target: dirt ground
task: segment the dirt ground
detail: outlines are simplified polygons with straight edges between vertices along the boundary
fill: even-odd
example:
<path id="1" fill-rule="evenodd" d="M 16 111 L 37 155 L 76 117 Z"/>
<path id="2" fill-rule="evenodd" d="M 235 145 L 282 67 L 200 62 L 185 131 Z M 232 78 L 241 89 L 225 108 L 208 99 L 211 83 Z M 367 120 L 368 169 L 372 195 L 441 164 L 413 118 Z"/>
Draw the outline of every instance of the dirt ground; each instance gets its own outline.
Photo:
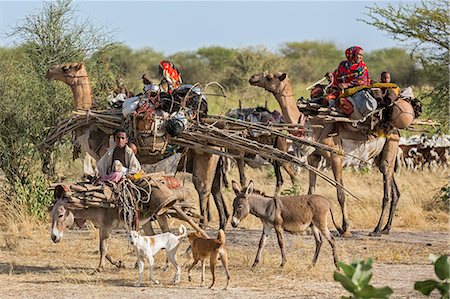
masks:
<path id="1" fill-rule="evenodd" d="M 229 290 L 223 291 L 225 276 L 221 266 L 216 269 L 218 279 L 213 290 L 200 287 L 200 267 L 193 271 L 193 282 L 187 282 L 187 267 L 192 258 L 183 254 L 188 245 L 187 239 L 183 240 L 178 253 L 178 260 L 183 267 L 180 285 L 172 285 L 173 266 L 166 273 L 157 268 L 155 275 L 162 284 L 153 286 L 148 279 L 147 269 L 142 288 L 133 287 L 138 277 L 137 270 L 131 268 L 135 260 L 127 243 L 124 230 L 115 233 L 110 245 L 110 252 L 124 261 L 127 269 L 117 269 L 108 263 L 105 272 L 99 273 L 94 270 L 98 262 L 98 239 L 95 230 L 71 230 L 58 245 L 51 242 L 49 229 L 42 228 L 22 233 L 15 240 L 11 240 L 9 234 L 0 233 L 0 298 L 171 298 L 337 298 L 347 293 L 338 283 L 333 281 L 333 269 L 331 252 L 328 244 L 324 243 L 317 267 L 310 267 L 314 246 L 314 239 L 309 235 L 286 235 L 288 252 L 288 264 L 283 268 L 279 268 L 280 254 L 275 235 L 271 235 L 268 240 L 262 260 L 257 269 L 251 270 L 251 265 L 256 252 L 261 231 L 256 229 L 228 229 L 227 240 L 232 278 Z M 440 254 L 449 253 L 449 232 L 412 232 L 395 230 L 389 235 L 376 238 L 366 236 L 369 231 L 353 231 L 352 238 L 337 238 L 337 243 L 339 258 L 346 262 L 371 256 L 374 260 L 372 284 L 379 287 L 389 285 L 394 291 L 394 298 L 420 298 L 420 294 L 413 290 L 414 281 L 434 278 L 433 269 L 428 260 L 429 253 Z M 157 254 L 157 267 L 164 264 L 164 252 Z M 211 278 L 208 267 L 206 277 L 208 285 Z"/>

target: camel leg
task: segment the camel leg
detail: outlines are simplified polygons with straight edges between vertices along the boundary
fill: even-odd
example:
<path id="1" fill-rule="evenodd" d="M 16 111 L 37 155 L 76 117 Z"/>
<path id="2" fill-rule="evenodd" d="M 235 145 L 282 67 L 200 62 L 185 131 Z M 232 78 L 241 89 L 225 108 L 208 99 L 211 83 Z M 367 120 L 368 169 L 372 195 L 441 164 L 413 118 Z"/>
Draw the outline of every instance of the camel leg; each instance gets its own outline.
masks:
<path id="1" fill-rule="evenodd" d="M 238 169 L 240 182 L 241 186 L 247 186 L 245 172 L 245 163 L 243 155 L 243 153 L 240 153 L 240 157 L 236 159 L 236 161 Z"/>
<path id="2" fill-rule="evenodd" d="M 383 234 L 389 234 L 392 225 L 392 221 L 394 216 L 395 210 L 400 197 L 400 192 L 395 180 L 394 176 L 392 179 L 392 193 L 391 204 L 387 223 L 386 225 L 381 232 Z"/>
<path id="3" fill-rule="evenodd" d="M 309 171 L 309 185 L 308 194 L 315 194 L 316 179 L 317 179 L 316 173 L 312 171 Z M 307 157 L 308 164 L 313 167 L 316 168 L 318 167 L 320 160 L 321 156 L 316 153 L 313 153 Z"/>
<path id="4" fill-rule="evenodd" d="M 201 222 L 204 228 L 206 227 L 210 219 L 208 219 L 207 210 L 209 198 L 210 195 L 215 172 L 217 167 L 219 156 L 201 152 L 195 151 L 195 158 L 193 161 L 193 182 L 199 196 L 199 202 L 201 214 L 203 218 Z"/>
<path id="5" fill-rule="evenodd" d="M 276 177 L 276 183 L 275 196 L 279 194 L 281 187 L 283 184 L 284 183 L 283 178 L 281 172 L 281 167 L 280 162 L 274 160 L 273 165 Z M 245 185 L 240 185 L 243 186 L 247 186 Z"/>
<path id="6" fill-rule="evenodd" d="M 219 217 L 219 224 L 221 229 L 225 230 L 229 215 L 221 190 L 224 172 L 222 171 L 223 167 L 223 159 L 220 159 L 217 166 L 215 174 L 211 191 L 218 211 Z"/>
<path id="7" fill-rule="evenodd" d="M 345 198 L 345 194 L 341 186 L 336 186 L 337 196 L 338 201 L 340 205 L 342 213 L 342 229 L 337 228 L 340 234 L 345 237 L 350 237 L 351 233 L 349 230 L 350 225 L 348 215 L 347 207 Z M 342 157 L 335 154 L 331 154 L 331 161 L 332 169 L 334 176 L 335 180 L 343 187 L 342 168 Z"/>
<path id="8" fill-rule="evenodd" d="M 386 206 L 388 202 L 391 197 L 391 192 L 394 192 L 392 187 L 397 185 L 393 181 L 395 158 L 398 148 L 399 135 L 392 134 L 390 138 L 386 142 L 380 155 L 381 159 L 378 162 L 378 167 L 380 171 L 383 175 L 383 181 L 384 193 L 382 201 L 382 208 L 380 216 L 378 223 L 373 232 L 368 235 L 373 236 L 381 236 L 381 227 L 383 222 L 385 211 Z M 398 201 L 398 198 L 396 198 L 397 202 L 391 204 L 391 209 L 394 209 Z M 393 198 L 397 196 L 397 194 L 392 194 Z"/>
<path id="9" fill-rule="evenodd" d="M 142 228 L 144 231 L 145 235 L 150 236 L 155 235 L 155 232 L 152 224 L 152 220 L 150 220 L 142 226 Z"/>
<path id="10" fill-rule="evenodd" d="M 283 163 L 282 166 L 288 174 L 289 175 L 293 186 L 297 186 L 298 185 L 298 181 L 296 177 L 296 172 L 293 167 L 292 164 L 288 163 Z"/>

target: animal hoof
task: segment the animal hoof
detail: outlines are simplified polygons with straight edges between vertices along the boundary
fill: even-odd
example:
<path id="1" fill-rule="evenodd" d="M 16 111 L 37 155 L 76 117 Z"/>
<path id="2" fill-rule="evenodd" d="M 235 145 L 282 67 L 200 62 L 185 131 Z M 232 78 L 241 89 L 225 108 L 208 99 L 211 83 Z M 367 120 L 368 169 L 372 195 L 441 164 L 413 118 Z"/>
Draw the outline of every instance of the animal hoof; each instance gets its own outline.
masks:
<path id="1" fill-rule="evenodd" d="M 100 273 L 103 272 L 103 267 L 99 267 L 95 270 Z"/>
<path id="2" fill-rule="evenodd" d="M 124 263 L 122 261 L 118 261 L 116 264 L 117 269 L 118 268 L 120 268 L 124 269 L 125 267 Z"/>
<path id="3" fill-rule="evenodd" d="M 348 238 L 352 237 L 352 233 L 349 231 L 348 230 L 340 232 L 341 237 L 345 237 Z"/>
<path id="4" fill-rule="evenodd" d="M 376 237 L 380 237 L 381 236 L 381 232 L 379 231 L 374 231 L 370 233 L 369 232 L 369 236 Z"/>
<path id="5" fill-rule="evenodd" d="M 383 229 L 381 232 L 381 234 L 386 234 L 386 235 L 390 233 L 390 231 L 386 229 Z"/>

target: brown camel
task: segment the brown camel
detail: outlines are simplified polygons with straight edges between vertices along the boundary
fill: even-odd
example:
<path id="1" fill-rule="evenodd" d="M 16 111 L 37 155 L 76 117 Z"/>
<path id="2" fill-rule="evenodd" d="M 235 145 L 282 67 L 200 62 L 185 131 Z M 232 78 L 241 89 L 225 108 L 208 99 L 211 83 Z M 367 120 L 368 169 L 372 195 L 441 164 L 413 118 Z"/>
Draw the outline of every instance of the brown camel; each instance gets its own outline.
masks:
<path id="1" fill-rule="evenodd" d="M 217 208 L 220 220 L 220 228 L 225 229 L 227 221 L 229 215 L 221 193 L 222 174 L 217 167 L 219 156 L 207 153 L 191 150 L 187 150 L 187 170 L 193 174 L 192 179 L 199 196 L 200 208 L 203 219 L 203 223 L 205 226 L 210 218 L 208 204 L 210 195 L 212 194 Z M 93 104 L 92 93 L 85 67 L 82 63 L 72 63 L 53 66 L 47 72 L 46 78 L 50 80 L 56 80 L 64 82 L 71 87 L 72 92 L 76 109 L 90 109 Z M 75 144 L 79 145 L 84 153 L 87 153 L 97 161 L 104 154 L 109 146 L 109 135 L 94 125 L 84 128 L 76 133 L 76 139 Z M 155 163 L 163 158 L 160 156 L 153 156 L 155 161 L 140 161 L 146 163 Z M 178 170 L 184 170 L 184 159 L 181 160 Z M 84 173 L 93 172 L 92 166 L 90 170 L 84 169 Z M 90 161 L 82 164 L 89 166 Z M 138 150 L 138 159 L 140 159 L 140 155 Z"/>
<path id="2" fill-rule="evenodd" d="M 394 169 L 399 143 L 399 133 L 396 129 L 388 134 L 382 151 L 375 159 L 378 167 L 383 176 L 384 194 L 382 202 L 382 209 L 378 224 L 370 235 L 373 236 L 379 236 L 382 234 L 388 234 L 391 228 L 393 218 L 396 206 L 400 197 L 400 193 L 394 177 Z M 298 124 L 300 119 L 303 115 L 297 108 L 290 81 L 287 74 L 278 72 L 271 74 L 262 73 L 253 75 L 248 82 L 252 85 L 261 87 L 273 94 L 279 103 L 281 108 L 284 119 L 287 123 Z M 329 123 L 319 120 L 312 119 L 310 124 L 319 124 L 324 127 L 318 128 L 313 125 L 313 132 L 312 136 L 314 140 L 342 152 L 342 139 L 357 140 L 363 142 L 367 140 L 367 136 L 360 132 L 352 130 L 346 125 L 342 123 Z M 313 153 L 308 156 L 308 163 L 312 166 L 317 167 L 322 155 L 331 166 L 335 180 L 343 186 L 342 169 L 343 156 L 328 151 L 316 149 Z M 350 226 L 344 192 L 341 187 L 337 185 L 337 196 L 342 212 L 342 228 L 338 228 L 339 233 L 343 236 L 351 236 L 349 229 Z M 309 187 L 308 194 L 315 194 L 316 174 L 310 170 L 309 175 Z M 387 223 L 381 231 L 385 210 L 389 199 L 391 199 L 390 209 Z"/>

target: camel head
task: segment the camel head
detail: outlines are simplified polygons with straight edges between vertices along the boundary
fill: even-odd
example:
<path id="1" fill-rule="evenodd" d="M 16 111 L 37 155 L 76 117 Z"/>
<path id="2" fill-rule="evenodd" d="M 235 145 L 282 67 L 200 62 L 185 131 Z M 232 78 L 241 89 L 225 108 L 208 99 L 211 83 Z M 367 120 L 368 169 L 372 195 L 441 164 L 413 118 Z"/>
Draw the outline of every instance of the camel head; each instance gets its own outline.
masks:
<path id="1" fill-rule="evenodd" d="M 65 64 L 53 66 L 47 71 L 46 78 L 49 80 L 56 80 L 61 81 L 69 85 L 77 85 L 79 79 L 89 77 L 83 63 L 72 63 L 70 64 Z"/>
<path id="2" fill-rule="evenodd" d="M 249 83 L 254 86 L 262 87 L 268 91 L 277 94 L 281 94 L 286 89 L 286 85 L 291 83 L 290 82 L 286 73 L 277 72 L 273 73 L 269 73 L 263 72 L 265 73 L 255 74 L 249 79 Z"/>
<path id="3" fill-rule="evenodd" d="M 74 103 L 75 109 L 79 109 L 84 110 L 90 109 L 93 105 L 92 91 L 89 82 L 88 75 L 83 63 L 73 63 L 69 64 L 56 65 L 52 67 L 47 71 L 46 78 L 49 80 L 56 80 L 61 81 L 69 85 L 72 91 L 74 98 Z"/>

